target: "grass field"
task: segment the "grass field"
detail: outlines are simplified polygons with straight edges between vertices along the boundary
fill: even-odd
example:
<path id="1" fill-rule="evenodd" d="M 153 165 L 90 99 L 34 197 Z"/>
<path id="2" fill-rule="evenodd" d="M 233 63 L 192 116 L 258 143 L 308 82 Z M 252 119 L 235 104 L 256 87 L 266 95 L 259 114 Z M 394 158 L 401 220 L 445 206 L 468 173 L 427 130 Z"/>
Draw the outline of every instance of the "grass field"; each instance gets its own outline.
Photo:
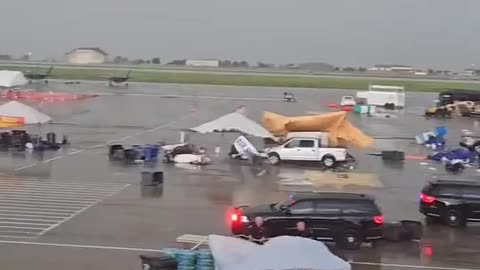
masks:
<path id="1" fill-rule="evenodd" d="M 448 81 L 442 82 L 404 80 L 400 79 L 396 80 L 368 79 L 354 78 L 332 78 L 310 77 L 290 75 L 280 76 L 238 74 L 226 74 L 204 73 L 186 72 L 164 71 L 159 72 L 153 71 L 133 70 L 131 74 L 131 81 L 143 82 L 166 83 L 191 84 L 227 85 L 240 86 L 259 86 L 282 87 L 317 88 L 354 89 L 367 89 L 369 84 L 399 85 L 404 87 L 409 91 L 440 91 L 451 88 L 458 89 L 473 89 L 480 90 L 480 84 L 473 82 L 469 83 L 449 82 Z M 105 80 L 105 76 L 109 76 L 113 74 L 123 75 L 127 71 L 120 70 L 73 68 L 66 68 L 56 67 L 52 73 L 51 79 L 78 80 Z M 18 70 L 22 71 L 31 70 L 31 67 L 23 66 L 0 66 L 0 69 Z"/>

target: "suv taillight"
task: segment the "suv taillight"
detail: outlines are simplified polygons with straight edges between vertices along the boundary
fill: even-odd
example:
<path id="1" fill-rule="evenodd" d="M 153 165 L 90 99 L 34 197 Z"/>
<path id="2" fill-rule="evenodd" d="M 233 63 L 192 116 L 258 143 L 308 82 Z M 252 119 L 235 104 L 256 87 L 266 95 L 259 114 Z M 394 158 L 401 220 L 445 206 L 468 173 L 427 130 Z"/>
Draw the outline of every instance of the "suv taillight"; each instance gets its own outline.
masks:
<path id="1" fill-rule="evenodd" d="M 429 196 L 423 193 L 420 193 L 420 197 L 423 203 L 429 204 L 433 204 L 436 200 L 436 198 L 432 196 Z"/>
<path id="2" fill-rule="evenodd" d="M 375 216 L 373 219 L 374 223 L 377 225 L 383 225 L 384 223 L 384 216 Z"/>
<path id="3" fill-rule="evenodd" d="M 242 222 L 247 222 L 249 221 L 247 217 L 248 216 L 242 215 L 244 214 L 240 211 L 236 211 L 231 214 L 231 220 L 233 223 Z"/>

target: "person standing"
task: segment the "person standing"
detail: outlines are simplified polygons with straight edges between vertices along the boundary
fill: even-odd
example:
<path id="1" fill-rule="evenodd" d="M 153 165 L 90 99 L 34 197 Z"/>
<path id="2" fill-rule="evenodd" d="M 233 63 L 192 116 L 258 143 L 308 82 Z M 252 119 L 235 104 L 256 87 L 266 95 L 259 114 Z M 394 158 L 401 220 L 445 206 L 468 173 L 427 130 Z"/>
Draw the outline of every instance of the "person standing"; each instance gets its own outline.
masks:
<path id="1" fill-rule="evenodd" d="M 296 236 L 308 238 L 314 238 L 313 231 L 312 233 L 311 229 L 306 226 L 305 222 L 301 221 L 299 221 L 298 223 L 297 221 L 295 235 Z"/>
<path id="2" fill-rule="evenodd" d="M 255 218 L 254 222 L 249 228 L 249 238 L 250 238 L 252 242 L 254 242 L 258 244 L 262 244 L 267 240 L 266 235 L 266 233 L 264 225 L 264 221 L 262 217 L 258 216 L 256 217 Z"/>

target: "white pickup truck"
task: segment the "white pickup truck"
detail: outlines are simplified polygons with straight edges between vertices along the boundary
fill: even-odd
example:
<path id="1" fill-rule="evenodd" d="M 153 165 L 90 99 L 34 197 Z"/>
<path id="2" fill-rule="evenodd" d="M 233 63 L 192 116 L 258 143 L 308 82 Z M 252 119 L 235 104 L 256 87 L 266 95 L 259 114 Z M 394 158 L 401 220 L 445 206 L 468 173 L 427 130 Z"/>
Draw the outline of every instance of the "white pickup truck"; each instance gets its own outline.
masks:
<path id="1" fill-rule="evenodd" d="M 335 167 L 338 162 L 342 162 L 347 160 L 349 156 L 345 148 L 332 148 L 328 147 L 328 137 L 321 135 L 312 135 L 308 136 L 304 136 L 292 137 L 288 139 L 282 145 L 271 148 L 264 149 L 268 156 L 268 161 L 273 165 L 279 164 L 282 161 L 320 161 L 325 167 L 330 168 Z"/>

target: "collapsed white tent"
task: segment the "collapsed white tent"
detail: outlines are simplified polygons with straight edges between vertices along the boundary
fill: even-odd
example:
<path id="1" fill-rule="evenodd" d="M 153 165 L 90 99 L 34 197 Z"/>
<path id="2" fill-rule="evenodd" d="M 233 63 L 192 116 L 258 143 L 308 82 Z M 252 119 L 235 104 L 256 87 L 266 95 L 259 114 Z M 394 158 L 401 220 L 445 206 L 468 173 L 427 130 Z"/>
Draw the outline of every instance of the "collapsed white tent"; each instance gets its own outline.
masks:
<path id="1" fill-rule="evenodd" d="M 15 101 L 11 101 L 0 106 L 0 116 L 15 117 L 23 117 L 26 124 L 43 124 L 51 121 L 52 119 L 47 115 L 29 106 L 19 102 Z"/>
<path id="2" fill-rule="evenodd" d="M 289 269 L 333 270 L 351 270 L 350 264 L 342 259 L 331 253 L 327 247 L 321 242 L 301 237 L 283 236 L 273 238 L 263 245 L 258 245 L 241 239 L 216 235 L 209 235 L 209 246 L 215 261 L 216 270 L 261 270 L 270 269 L 274 270 Z"/>
<path id="3" fill-rule="evenodd" d="M 237 132 L 262 138 L 273 138 L 272 134 L 259 124 L 238 112 L 233 112 L 201 125 L 189 130 L 204 134 L 206 133 L 221 132 Z"/>
<path id="4" fill-rule="evenodd" d="M 19 71 L 0 70 L 0 87 L 10 87 L 23 85 L 28 83 L 28 82 L 23 73 Z"/>

